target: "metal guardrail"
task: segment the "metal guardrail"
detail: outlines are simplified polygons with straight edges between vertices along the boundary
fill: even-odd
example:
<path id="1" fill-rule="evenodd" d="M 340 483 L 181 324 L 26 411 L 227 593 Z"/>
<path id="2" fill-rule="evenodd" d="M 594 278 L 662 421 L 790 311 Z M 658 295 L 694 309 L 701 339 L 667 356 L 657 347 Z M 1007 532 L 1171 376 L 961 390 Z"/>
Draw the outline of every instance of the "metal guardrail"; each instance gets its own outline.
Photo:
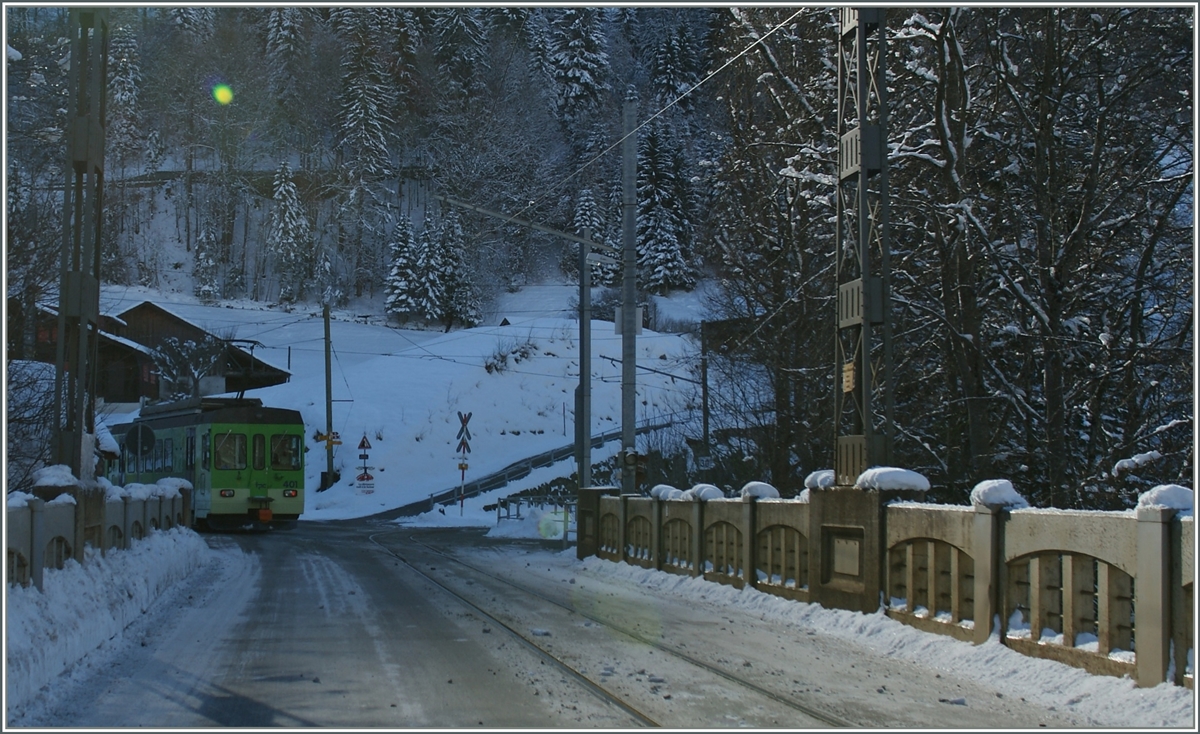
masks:
<path id="1" fill-rule="evenodd" d="M 570 546 L 571 536 L 577 536 L 577 527 L 572 527 L 572 517 L 578 518 L 576 513 L 577 503 L 574 499 L 551 495 L 529 496 L 524 497 L 515 495 L 499 499 L 497 503 L 497 526 L 503 520 L 522 520 L 526 517 L 521 513 L 522 507 L 530 509 L 536 508 L 543 509 L 549 507 L 561 510 L 562 531 L 560 536 L 564 549 Z M 547 540 L 553 540 L 551 536 L 545 534 L 545 528 L 539 526 L 539 530 Z M 555 518 L 553 523 L 557 524 L 559 520 Z"/>
<path id="2" fill-rule="evenodd" d="M 413 516 L 433 510 L 438 504 L 449 505 L 461 499 L 474 497 L 482 493 L 501 488 L 511 482 L 528 476 L 533 469 L 545 467 L 575 456 L 575 444 L 571 443 L 513 463 L 498 471 L 467 483 L 461 487 L 455 487 L 436 493 L 430 494 L 428 498 L 371 516 L 375 518 L 389 520 L 407 516 Z M 611 441 L 620 439 L 621 429 L 617 428 L 592 437 L 592 447 L 597 448 Z M 669 427 L 674 424 L 669 421 L 665 423 L 643 425 L 634 429 L 637 435 Z"/>

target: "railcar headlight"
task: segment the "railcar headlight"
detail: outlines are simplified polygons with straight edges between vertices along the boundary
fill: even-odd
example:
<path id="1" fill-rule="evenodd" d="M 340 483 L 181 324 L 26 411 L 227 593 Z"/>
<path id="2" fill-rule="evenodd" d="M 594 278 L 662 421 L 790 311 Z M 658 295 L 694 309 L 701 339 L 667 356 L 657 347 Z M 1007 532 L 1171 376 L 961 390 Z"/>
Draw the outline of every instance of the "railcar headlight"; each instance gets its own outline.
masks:
<path id="1" fill-rule="evenodd" d="M 288 498 L 294 498 L 298 496 L 298 491 L 293 489 L 288 490 L 283 490 L 283 497 Z"/>
<path id="2" fill-rule="evenodd" d="M 226 498 L 234 497 L 236 491 L 232 489 L 223 489 L 219 491 L 221 497 Z"/>

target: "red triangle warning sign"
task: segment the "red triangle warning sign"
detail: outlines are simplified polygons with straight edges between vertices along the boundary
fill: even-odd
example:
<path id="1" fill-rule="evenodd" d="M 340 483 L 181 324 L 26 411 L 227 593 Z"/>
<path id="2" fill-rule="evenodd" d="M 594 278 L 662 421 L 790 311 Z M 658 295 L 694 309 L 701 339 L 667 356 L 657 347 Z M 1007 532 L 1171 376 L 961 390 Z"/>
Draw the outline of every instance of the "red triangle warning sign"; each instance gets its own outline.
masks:
<path id="1" fill-rule="evenodd" d="M 358 447 L 361 450 L 370 449 L 371 446 L 365 434 Z"/>

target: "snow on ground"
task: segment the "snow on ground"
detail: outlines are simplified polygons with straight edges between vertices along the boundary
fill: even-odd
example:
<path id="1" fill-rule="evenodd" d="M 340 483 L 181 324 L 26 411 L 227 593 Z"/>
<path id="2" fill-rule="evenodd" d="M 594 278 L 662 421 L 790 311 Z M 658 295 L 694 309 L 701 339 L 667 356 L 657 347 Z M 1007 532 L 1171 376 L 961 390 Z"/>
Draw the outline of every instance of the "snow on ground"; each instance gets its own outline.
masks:
<path id="1" fill-rule="evenodd" d="M 727 612 L 730 619 L 743 619 L 748 632 L 757 620 L 769 620 L 818 634 L 849 640 L 883 655 L 920 663 L 948 678 L 966 679 L 1036 703 L 1081 716 L 1099 726 L 1145 729 L 1151 727 L 1191 728 L 1195 692 L 1167 684 L 1140 690 L 1130 679 L 1096 676 L 1056 662 L 1025 657 L 1001 645 L 996 637 L 980 646 L 912 629 L 879 613 L 867 615 L 790 601 L 751 589 L 740 590 L 706 581 L 593 558 L 577 561 L 574 547 L 563 551 L 535 550 L 538 561 L 530 566 L 546 568 L 548 577 L 576 576 L 593 578 L 692 606 L 703 606 Z M 31 588 L 9 590 L 7 609 L 7 713 L 9 722 L 39 690 L 54 685 L 58 675 L 86 661 L 86 655 L 102 647 L 122 645 L 119 635 L 169 587 L 202 564 L 215 562 L 215 555 L 193 531 L 179 528 L 149 536 L 129 551 L 90 558 L 86 571 L 72 561 L 61 571 L 47 571 L 44 595 Z M 522 521 L 506 521 L 495 535 L 538 538 L 562 528 L 533 511 Z M 495 527 L 495 517 L 469 502 L 470 512 L 463 515 L 434 513 L 404 520 L 405 525 L 444 525 L 454 518 L 465 524 Z M 528 545 L 519 549 L 487 551 L 512 556 L 511 564 L 524 566 L 531 560 Z"/>
<path id="2" fill-rule="evenodd" d="M 473 413 L 470 480 L 514 461 L 570 442 L 570 414 L 577 371 L 576 324 L 557 306 L 574 288 L 552 285 L 540 290 L 532 287 L 499 302 L 493 325 L 448 333 L 394 329 L 351 312 L 337 312 L 333 323 L 335 427 L 344 441 L 334 462 L 343 474 L 342 484 L 323 493 L 312 491 L 325 464 L 323 443 L 309 443 L 306 519 L 354 518 L 397 507 L 459 484 L 455 443 L 459 411 Z M 1192 727 L 1194 692 L 1168 685 L 1139 690 L 1131 680 L 1092 675 L 1059 663 L 1020 656 L 994 639 L 980 647 L 912 629 L 881 614 L 866 615 L 785 600 L 766 594 L 590 558 L 579 562 L 574 551 L 542 551 L 547 567 L 644 588 L 691 605 L 702 604 L 727 609 L 731 617 L 772 619 L 872 647 L 880 655 L 904 658 L 1050 706 L 1058 706 L 1111 727 Z M 91 557 L 85 569 L 70 561 L 63 570 L 46 572 L 44 594 L 32 588 L 9 588 L 6 600 L 7 715 L 11 718 L 32 696 L 105 644 L 121 644 L 121 632 L 191 571 L 214 560 L 214 553 L 192 530 L 176 529 L 153 534 L 127 551 Z M 325 428 L 323 326 L 319 311 L 276 312 L 250 302 L 231 308 L 201 306 L 177 294 L 167 308 L 211 331 L 259 341 L 254 356 L 293 372 L 291 382 L 255 393 L 268 405 L 299 409 L 312 436 Z M 557 537 L 561 529 L 550 511 L 527 508 L 523 520 L 496 521 L 496 514 L 481 509 L 499 498 L 570 473 L 574 466 L 567 460 L 481 497 L 396 522 L 412 526 L 466 525 L 491 528 L 489 535 L 508 537 Z M 619 365 L 600 357 L 620 355 L 619 342 L 607 322 L 594 322 L 594 431 L 614 428 L 619 420 Z M 639 361 L 661 371 L 685 374 L 687 345 L 682 338 L 648 333 L 639 339 Z M 670 413 L 686 394 L 666 377 L 639 373 L 641 417 Z M 375 493 L 362 495 L 346 479 L 355 475 L 358 439 L 365 434 L 371 443 L 369 466 L 375 466 Z M 527 340 L 537 344 L 532 356 L 500 374 L 489 374 L 482 365 L 489 356 Z M 159 293 L 106 289 L 103 310 L 112 314 L 148 299 L 164 303 Z M 612 442 L 593 454 L 598 462 L 617 449 Z"/>
<path id="3" fill-rule="evenodd" d="M 331 325 L 333 360 L 333 427 L 344 443 L 335 449 L 334 468 L 341 473 L 341 483 L 323 492 L 315 492 L 326 464 L 325 444 L 314 439 L 326 426 L 323 318 L 316 307 L 288 312 L 264 310 L 260 304 L 240 303 L 205 307 L 181 295 L 163 296 L 136 289 L 114 288 L 105 291 L 102 308 L 107 314 L 122 311 L 150 298 L 171 312 L 215 333 L 256 340 L 254 356 L 292 372 L 288 383 L 247 393 L 270 406 L 299 410 L 307 427 L 305 519 L 345 519 L 370 515 L 421 500 L 460 484 L 457 447 L 458 413 L 471 413 L 467 481 L 479 478 L 517 461 L 573 442 L 574 391 L 578 380 L 578 322 L 564 315 L 573 286 L 533 286 L 499 298 L 497 320 L 507 317 L 509 324 L 441 332 L 394 328 L 350 311 L 335 312 Z M 686 376 L 693 347 L 685 337 L 645 331 L 638 339 L 638 362 L 663 373 L 638 372 L 638 419 L 655 421 L 687 417 L 681 408 L 695 391 L 691 383 L 670 380 L 669 373 Z M 620 363 L 620 341 L 610 322 L 593 321 L 593 433 L 611 430 L 620 425 Z M 367 463 L 375 488 L 359 491 L 355 481 L 363 465 L 357 448 L 364 437 L 370 445 Z M 502 353 L 508 354 L 504 370 L 488 372 L 484 363 Z M 530 343 L 527 357 L 515 350 Z M 113 416 L 110 425 L 129 418 Z"/>
<path id="4" fill-rule="evenodd" d="M 920 631 L 878 613 L 868 615 L 795 602 L 751 589 L 741 590 L 695 578 L 644 569 L 624 563 L 615 563 L 592 557 L 578 562 L 574 549 L 560 552 L 543 551 L 545 564 L 530 564 L 552 568 L 551 574 L 567 571 L 635 585 L 689 605 L 708 605 L 727 608 L 731 619 L 741 618 L 748 630 L 756 619 L 768 619 L 791 624 L 801 629 L 854 642 L 882 655 L 921 663 L 947 677 L 967 679 L 1003 691 L 1005 696 L 1016 697 L 1085 716 L 1100 726 L 1143 728 L 1154 727 L 1193 728 L 1194 691 L 1164 683 L 1151 689 L 1139 689 L 1131 679 L 1091 675 L 1082 670 L 1052 661 L 1029 658 L 1002 645 L 996 635 L 982 646 Z"/>
<path id="5" fill-rule="evenodd" d="M 188 528 L 174 528 L 134 541 L 132 549 L 101 555 L 88 546 L 84 566 L 69 559 L 61 570 L 46 570 L 42 592 L 33 587 L 8 587 L 5 608 L 6 698 L 7 716 L 20 711 L 42 688 L 49 685 L 93 651 L 119 635 L 153 605 L 169 589 L 183 580 L 188 574 L 211 560 L 211 552 L 204 540 Z"/>

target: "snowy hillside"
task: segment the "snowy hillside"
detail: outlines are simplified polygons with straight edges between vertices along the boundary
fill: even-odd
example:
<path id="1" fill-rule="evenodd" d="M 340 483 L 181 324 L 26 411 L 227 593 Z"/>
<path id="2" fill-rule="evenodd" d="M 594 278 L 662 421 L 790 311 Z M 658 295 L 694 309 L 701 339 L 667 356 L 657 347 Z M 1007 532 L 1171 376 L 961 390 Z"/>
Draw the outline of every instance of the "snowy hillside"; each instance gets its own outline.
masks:
<path id="1" fill-rule="evenodd" d="M 105 290 L 103 310 L 116 313 L 147 299 L 210 331 L 258 341 L 253 355 L 292 373 L 289 383 L 248 393 L 270 406 L 300 410 L 308 431 L 306 519 L 340 519 L 370 515 L 420 500 L 460 484 L 457 447 L 458 413 L 471 413 L 468 482 L 520 460 L 573 442 L 574 391 L 578 377 L 578 323 L 564 315 L 571 286 L 536 286 L 499 302 L 497 318 L 508 320 L 509 326 L 485 326 L 446 333 L 396 329 L 350 313 L 335 313 L 331 324 L 333 403 L 333 427 L 344 443 L 335 449 L 334 468 L 341 472 L 342 482 L 325 492 L 315 492 L 326 464 L 325 444 L 314 439 L 326 425 L 323 321 L 317 308 L 289 312 L 264 310 L 257 304 L 232 304 L 222 307 L 202 306 L 184 296 L 152 294 L 136 289 Z M 689 404 L 696 403 L 692 384 L 667 376 L 691 377 L 687 369 L 694 346 L 684 337 L 646 332 L 638 338 L 638 362 L 657 371 L 638 374 L 638 421 L 687 420 Z M 593 434 L 609 431 L 620 426 L 620 363 L 620 341 L 609 322 L 593 321 Z M 353 482 L 361 466 L 358 445 L 365 436 L 370 445 L 368 465 L 374 478 L 374 490 L 359 490 Z M 505 365 L 490 372 L 484 364 L 497 362 L 505 354 Z M 111 416 L 114 422 L 129 416 Z"/>

